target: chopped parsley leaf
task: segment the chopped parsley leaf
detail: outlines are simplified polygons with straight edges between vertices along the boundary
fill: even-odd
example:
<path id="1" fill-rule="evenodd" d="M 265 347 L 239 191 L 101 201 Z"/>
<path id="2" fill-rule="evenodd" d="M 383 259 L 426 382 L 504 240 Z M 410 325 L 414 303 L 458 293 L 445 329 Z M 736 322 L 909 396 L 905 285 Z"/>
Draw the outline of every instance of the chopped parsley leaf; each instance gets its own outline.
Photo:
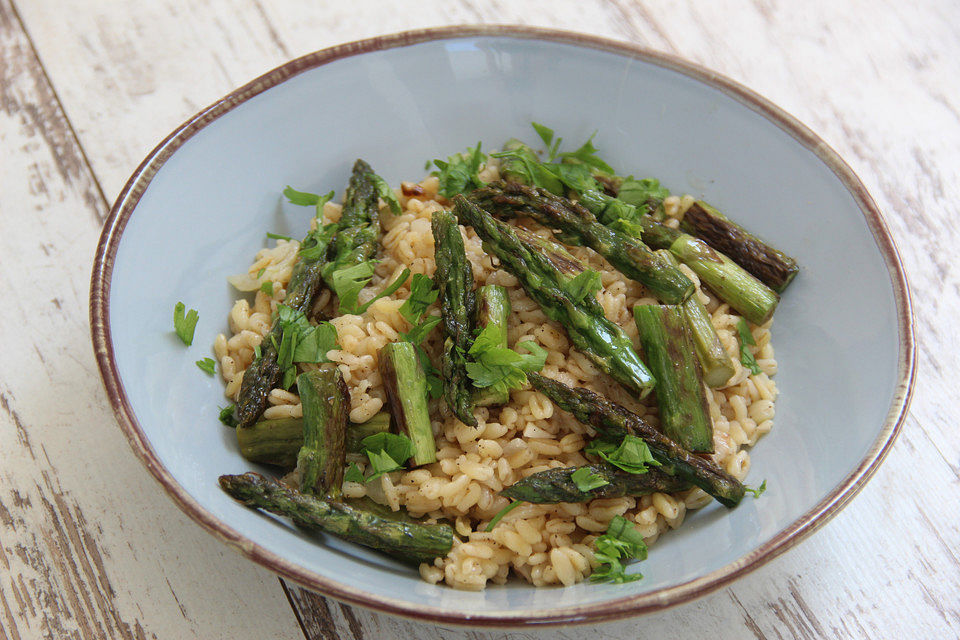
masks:
<path id="1" fill-rule="evenodd" d="M 399 312 L 411 325 L 415 325 L 429 306 L 435 302 L 440 291 L 434 287 L 434 281 L 429 277 L 418 273 L 413 275 L 410 294 L 401 306 Z"/>
<path id="2" fill-rule="evenodd" d="M 493 517 L 485 529 L 486 532 L 491 532 L 502 519 L 505 516 L 511 511 L 522 504 L 522 501 L 515 500 L 500 511 Z"/>
<path id="3" fill-rule="evenodd" d="M 465 153 L 459 153 L 449 157 L 444 161 L 435 158 L 433 162 L 439 171 L 434 171 L 432 175 L 437 175 L 439 179 L 439 193 L 444 197 L 450 199 L 458 194 L 470 192 L 486 185 L 479 177 L 480 166 L 486 161 L 487 156 L 481 152 L 481 145 L 479 141 L 474 149 L 468 148 Z"/>
<path id="4" fill-rule="evenodd" d="M 196 361 L 196 365 L 202 370 L 210 375 L 214 375 L 216 362 L 211 358 L 207 357 L 203 359 Z"/>
<path id="5" fill-rule="evenodd" d="M 177 335 L 185 345 L 190 346 L 193 339 L 196 325 L 199 317 L 197 311 L 193 309 L 187 311 L 183 302 L 177 302 L 174 311 L 174 328 Z"/>
<path id="6" fill-rule="evenodd" d="M 642 536 L 632 523 L 622 516 L 617 515 L 612 519 L 605 534 L 594 541 L 595 557 L 601 564 L 591 576 L 591 582 L 611 582 L 620 584 L 641 579 L 642 573 L 626 574 L 622 561 L 633 558 L 644 560 L 647 556 L 647 547 Z"/>
<path id="7" fill-rule="evenodd" d="M 580 491 L 585 492 L 610 484 L 609 482 L 591 471 L 589 467 L 582 467 L 570 475 L 572 479 Z"/>
<path id="8" fill-rule="evenodd" d="M 269 296 L 273 296 L 274 288 L 274 283 L 271 281 L 266 281 L 261 283 L 260 290 Z"/>
<path id="9" fill-rule="evenodd" d="M 755 499 L 760 497 L 764 493 L 766 489 L 766 480 L 764 479 L 759 487 L 753 488 L 745 485 L 745 492 L 751 493 Z"/>
<path id="10" fill-rule="evenodd" d="M 596 271 L 589 269 L 580 273 L 568 282 L 564 284 L 564 289 L 575 303 L 580 303 L 588 297 L 592 297 L 596 295 L 602 287 L 601 275 Z"/>
<path id="11" fill-rule="evenodd" d="M 237 428 L 238 424 L 234 414 L 235 405 L 229 405 L 221 408 L 218 417 L 219 421 L 226 426 L 233 428 Z"/>
<path id="12" fill-rule="evenodd" d="M 741 318 L 738 322 L 737 327 L 740 339 L 740 362 L 755 375 L 762 373 L 762 371 L 752 353 L 751 354 L 747 346 L 755 346 L 755 341 L 745 319 Z"/>
<path id="13" fill-rule="evenodd" d="M 284 235 L 271 232 L 267 232 L 266 237 L 270 239 L 276 239 L 281 240 L 292 241 L 292 237 Z"/>
<path id="14" fill-rule="evenodd" d="M 521 354 L 508 348 L 500 347 L 502 328 L 490 323 L 479 334 L 467 354 L 474 360 L 466 363 L 467 373 L 476 388 L 491 388 L 493 392 L 508 393 L 510 389 L 520 389 L 527 381 L 526 373 L 539 371 L 545 364 L 547 351 L 537 344 L 530 341 L 520 342 L 517 346 L 529 351 L 529 354 Z"/>
<path id="15" fill-rule="evenodd" d="M 659 462 L 654 459 L 647 445 L 643 440 L 636 436 L 627 434 L 619 444 L 606 440 L 598 439 L 589 443 L 583 452 L 595 455 L 605 460 L 609 463 L 629 473 L 638 474 L 647 473 L 647 466 L 662 466 Z"/>

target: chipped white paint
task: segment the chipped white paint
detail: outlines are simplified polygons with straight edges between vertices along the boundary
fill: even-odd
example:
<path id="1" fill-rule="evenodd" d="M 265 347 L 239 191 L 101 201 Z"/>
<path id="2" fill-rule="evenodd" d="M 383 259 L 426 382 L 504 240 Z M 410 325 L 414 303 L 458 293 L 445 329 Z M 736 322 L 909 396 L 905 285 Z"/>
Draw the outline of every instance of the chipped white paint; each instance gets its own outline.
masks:
<path id="1" fill-rule="evenodd" d="M 960 364 L 960 269 L 954 261 L 960 189 L 960 80 L 953 61 L 960 59 L 960 6 L 948 0 L 817 2 L 733 1 L 640 4 L 625 0 L 447 1 L 357 0 L 349 3 L 153 0 L 90 0 L 66 12 L 57 0 L 13 0 L 44 67 L 33 63 L 16 15 L 0 0 L 0 140 L 4 153 L 0 175 L 0 296 L 9 306 L 0 323 L 5 346 L 0 355 L 0 451 L 0 637 L 297 637 L 296 623 L 278 582 L 214 541 L 177 511 L 133 458 L 111 417 L 93 367 L 86 327 L 87 276 L 104 201 L 97 186 L 112 200 L 139 160 L 175 125 L 225 92 L 292 57 L 344 41 L 411 28 L 471 22 L 521 23 L 566 28 L 635 42 L 707 65 L 761 92 L 813 128 L 850 163 L 879 203 L 902 252 L 916 305 L 920 368 L 912 414 L 889 458 L 863 493 L 826 528 L 791 552 L 723 591 L 664 613 L 598 627 L 518 633 L 517 638 L 649 637 L 955 637 L 960 634 L 960 440 L 955 435 L 960 413 L 952 391 Z M 497 638 L 504 634 L 437 629 L 340 605 L 291 587 L 290 594 L 310 638 Z M 63 104 L 62 114 L 45 84 L 44 70 Z"/>

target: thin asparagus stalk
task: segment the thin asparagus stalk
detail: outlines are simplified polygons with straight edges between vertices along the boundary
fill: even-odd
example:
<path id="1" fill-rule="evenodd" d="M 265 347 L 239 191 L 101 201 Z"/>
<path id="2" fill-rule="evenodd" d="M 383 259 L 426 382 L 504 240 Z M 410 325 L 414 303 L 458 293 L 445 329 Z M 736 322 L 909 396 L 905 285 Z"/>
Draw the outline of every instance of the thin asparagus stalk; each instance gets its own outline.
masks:
<path id="1" fill-rule="evenodd" d="M 238 428 L 236 432 L 240 453 L 247 461 L 291 469 L 296 466 L 298 453 L 303 445 L 303 418 L 262 419 L 249 427 Z M 345 453 L 360 453 L 364 450 L 361 442 L 364 438 L 377 433 L 386 432 L 390 429 L 391 417 L 388 412 L 381 411 L 362 424 L 347 424 L 345 438 Z"/>
<path id="2" fill-rule="evenodd" d="M 298 524 L 316 527 L 326 532 L 359 544 L 382 551 L 401 560 L 414 563 L 429 562 L 448 553 L 452 547 L 453 529 L 445 524 L 425 525 L 384 518 L 364 510 L 339 502 L 329 501 L 295 491 L 274 480 L 252 472 L 241 475 L 224 475 L 219 477 L 219 484 L 226 493 L 246 506 L 259 508 L 281 516 L 292 517 Z"/>
<path id="3" fill-rule="evenodd" d="M 681 226 L 684 231 L 701 239 L 715 249 L 723 253 L 778 293 L 782 293 L 798 273 L 799 268 L 795 259 L 778 250 L 732 221 L 716 209 L 702 201 L 696 201 L 684 215 Z"/>
<path id="4" fill-rule="evenodd" d="M 380 231 L 379 216 L 379 197 L 376 185 L 377 176 L 365 161 L 358 159 L 354 165 L 345 196 L 341 217 L 339 221 L 336 235 L 331 243 L 329 260 L 323 267 L 323 278 L 332 289 L 333 286 L 332 276 L 335 271 L 360 264 L 374 258 L 377 252 Z"/>
<path id="5" fill-rule="evenodd" d="M 415 347 L 411 342 L 396 342 L 385 345 L 379 352 L 379 369 L 393 418 L 398 431 L 408 437 L 413 445 L 413 454 L 410 459 L 413 466 L 419 466 L 436 462 L 436 447 L 429 414 L 426 378 Z"/>
<path id="6" fill-rule="evenodd" d="M 686 315 L 687 322 L 692 334 L 697 354 L 703 370 L 703 379 L 709 387 L 716 388 L 725 385 L 735 373 L 735 369 L 732 359 L 723 346 L 713 325 L 709 314 L 703 304 L 695 293 L 681 305 Z M 658 255 L 671 262 L 678 264 L 675 257 L 667 250 L 658 250 Z"/>
<path id="7" fill-rule="evenodd" d="M 499 494 L 510 499 L 536 503 L 584 502 L 596 499 L 616 498 L 626 496 L 641 496 L 657 492 L 670 493 L 687 489 L 690 485 L 683 480 L 652 468 L 642 474 L 634 474 L 604 463 L 587 466 L 551 469 L 535 473 L 502 490 Z M 579 489 L 572 476 L 584 468 L 608 484 L 585 491 Z"/>
<path id="8" fill-rule="evenodd" d="M 656 395 L 659 408 L 662 429 L 667 436 L 689 451 L 700 453 L 712 453 L 714 449 L 712 424 L 705 395 L 700 363 L 697 356 L 694 340 L 689 330 L 684 309 L 678 306 L 636 305 L 634 309 L 635 320 L 646 361 L 657 379 Z"/>
<path id="9" fill-rule="evenodd" d="M 303 493 L 326 495 L 333 499 L 340 498 L 345 459 L 345 433 L 349 418 L 350 401 L 347 386 L 338 367 L 331 363 L 325 363 L 318 370 L 302 373 L 297 379 L 297 386 L 303 409 L 303 444 L 297 456 L 297 468 L 300 474 L 300 486 Z"/>
<path id="10" fill-rule="evenodd" d="M 655 459 L 662 464 L 660 470 L 699 487 L 727 507 L 734 507 L 742 500 L 745 491 L 742 483 L 722 470 L 713 463 L 685 450 L 636 414 L 596 393 L 582 388 L 572 388 L 556 381 L 536 374 L 526 374 L 533 387 L 551 399 L 561 408 L 570 412 L 581 422 L 592 427 L 603 437 L 619 440 L 630 433 L 645 441 Z"/>
<path id="11" fill-rule="evenodd" d="M 489 326 L 495 326 L 500 334 L 497 345 L 502 348 L 508 348 L 507 322 L 511 311 L 509 296 L 505 288 L 497 285 L 486 285 L 477 290 L 477 327 L 483 329 Z M 502 405 L 509 401 L 509 390 L 496 390 L 491 387 L 475 390 L 474 399 L 477 406 Z"/>
<path id="12" fill-rule="evenodd" d="M 343 213 L 333 240 L 318 229 L 307 234 L 302 243 L 299 258 L 293 269 L 284 304 L 302 312 L 307 313 L 323 282 L 331 283 L 332 273 L 340 268 L 356 265 L 373 257 L 376 253 L 379 230 L 378 198 L 374 174 L 367 162 L 356 160 L 345 197 Z M 249 427 L 259 419 L 266 407 L 269 393 L 277 384 L 283 373 L 277 361 L 278 355 L 276 345 L 282 344 L 283 334 L 282 324 L 275 322 L 270 332 L 261 343 L 261 353 L 244 372 L 235 413 L 238 427 Z"/>
<path id="13" fill-rule="evenodd" d="M 486 210 L 509 216 L 528 216 L 549 227 L 579 238 L 583 243 L 602 255 L 617 269 L 626 276 L 643 284 L 660 300 L 669 304 L 676 304 L 688 298 L 694 291 L 694 284 L 674 266 L 666 263 L 638 239 L 616 231 L 600 223 L 590 211 L 582 206 L 544 190 L 515 183 L 499 182 L 473 192 L 470 198 Z"/>
<path id="14" fill-rule="evenodd" d="M 456 214 L 462 223 L 470 225 L 496 255 L 504 268 L 517 277 L 527 294 L 541 306 L 547 316 L 563 326 L 574 344 L 600 368 L 626 387 L 643 397 L 652 390 L 655 380 L 634 350 L 631 341 L 615 323 L 611 322 L 601 313 L 596 313 L 593 306 L 575 303 L 563 289 L 562 275 L 549 260 L 525 247 L 511 227 L 495 219 L 477 205 L 458 195 L 453 201 Z"/>
<path id="15" fill-rule="evenodd" d="M 466 370 L 467 354 L 473 342 L 473 333 L 476 310 L 476 301 L 473 285 L 472 266 L 467 259 L 457 220 L 449 211 L 436 211 L 432 217 L 432 229 L 434 238 L 436 271 L 433 279 L 438 288 L 441 305 L 442 324 L 446 338 L 444 346 L 442 371 L 445 382 L 444 395 L 448 408 L 465 424 L 476 427 L 477 421 L 473 414 L 472 385 Z"/>

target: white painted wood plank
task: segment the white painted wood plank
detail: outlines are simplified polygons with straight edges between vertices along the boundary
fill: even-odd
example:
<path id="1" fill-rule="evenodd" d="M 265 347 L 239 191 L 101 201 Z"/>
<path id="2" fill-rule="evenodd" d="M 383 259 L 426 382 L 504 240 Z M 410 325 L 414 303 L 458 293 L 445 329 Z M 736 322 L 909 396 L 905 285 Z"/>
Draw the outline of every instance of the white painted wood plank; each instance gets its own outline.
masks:
<path id="1" fill-rule="evenodd" d="M 508 3 L 459 1 L 410 3 L 361 0 L 342 5 L 224 0 L 202 3 L 173 0 L 131 4 L 98 0 L 68 14 L 57 11 L 53 0 L 22 2 L 21 11 L 107 194 L 115 194 L 139 159 L 174 125 L 235 86 L 291 57 L 336 43 L 409 28 L 469 22 L 511 22 L 568 28 L 637 42 L 700 62 L 747 84 L 786 108 L 824 137 L 853 166 L 879 202 L 903 254 L 917 304 L 920 374 L 911 420 L 883 468 L 859 498 L 812 540 L 727 590 L 663 614 L 597 628 L 608 637 L 636 638 L 638 627 L 651 635 L 709 634 L 713 637 L 952 637 L 960 633 L 957 557 L 960 441 L 953 435 L 959 414 L 951 393 L 960 358 L 959 339 L 951 321 L 960 310 L 958 267 L 947 257 L 959 236 L 956 222 L 960 137 L 960 82 L 953 66 L 960 53 L 960 8 L 951 2 L 775 2 L 634 3 L 623 0 Z M 319 637 L 499 637 L 503 634 L 437 630 L 329 602 L 311 632 Z M 570 629 L 527 634 L 518 637 L 572 637 L 596 631 Z"/>
<path id="2" fill-rule="evenodd" d="M 231 552 L 195 526 L 164 495 L 133 454 L 117 426 L 102 389 L 90 345 L 87 318 L 87 278 L 106 205 L 13 12 L 6 0 L 0 0 L 0 258 L 0 296 L 5 306 L 0 322 L 4 343 L 0 363 L 0 638 L 231 638 L 253 636 L 291 639 L 303 636 L 289 612 L 289 606 L 274 577 Z"/>

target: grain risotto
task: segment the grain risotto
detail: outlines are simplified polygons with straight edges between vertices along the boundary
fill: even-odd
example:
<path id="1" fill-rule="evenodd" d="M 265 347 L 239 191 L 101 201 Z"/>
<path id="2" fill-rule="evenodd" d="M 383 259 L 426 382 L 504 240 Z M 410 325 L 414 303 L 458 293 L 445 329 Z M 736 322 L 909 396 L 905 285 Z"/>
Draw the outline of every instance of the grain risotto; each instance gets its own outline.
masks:
<path id="1" fill-rule="evenodd" d="M 597 464 L 598 458 L 583 451 L 598 434 L 596 429 L 556 406 L 547 396 L 526 384 L 510 390 L 506 404 L 474 407 L 476 426 L 467 425 L 455 416 L 442 397 L 429 399 L 429 419 L 435 441 L 436 462 L 385 473 L 366 483 L 349 474 L 342 484 L 343 499 L 368 499 L 395 512 L 404 511 L 424 524 L 448 522 L 455 533 L 449 553 L 418 564 L 422 580 L 468 590 L 483 590 L 489 582 L 504 584 L 512 573 L 535 585 L 573 585 L 589 577 L 603 560 L 595 543 L 619 517 L 632 524 L 647 546 L 683 523 L 687 511 L 703 507 L 713 499 L 702 488 L 551 504 L 519 503 L 490 528 L 491 521 L 512 503 L 499 492 L 532 475 L 549 470 Z M 362 425 L 390 407 L 381 370 L 381 349 L 404 339 L 414 326 L 400 310 L 411 294 L 411 278 L 380 299 L 373 299 L 408 272 L 433 278 L 437 267 L 431 221 L 433 213 L 450 209 L 441 172 L 395 190 L 401 213 L 391 214 L 381 199 L 379 254 L 372 278 L 358 295 L 357 314 L 342 313 L 330 288 L 321 288 L 305 314 L 312 326 L 327 318 L 336 331 L 336 346 L 324 358 L 335 364 L 349 392 L 349 423 Z M 702 387 L 712 434 L 713 453 L 708 458 L 733 478 L 744 481 L 750 468 L 749 448 L 772 428 L 775 411 L 777 364 L 771 339 L 771 319 L 750 325 L 684 262 L 678 269 L 691 281 L 731 365 L 732 375 L 721 385 Z M 507 291 L 511 310 L 507 324 L 507 347 L 522 353 L 521 343 L 534 343 L 547 352 L 540 375 L 572 387 L 592 390 L 625 407 L 651 425 L 661 429 L 661 411 L 654 393 L 642 398 L 605 373 L 582 349 L 575 348 L 564 326 L 551 319 L 469 225 L 459 227 L 475 287 L 498 285 Z M 239 298 L 229 313 L 229 335 L 220 334 L 213 345 L 228 399 L 239 403 L 244 374 L 258 356 L 285 300 L 302 247 L 296 240 L 278 239 L 273 247 L 260 250 L 246 273 L 229 279 L 240 291 L 255 291 L 254 299 Z M 569 253 L 600 278 L 596 298 L 604 316 L 622 330 L 638 353 L 643 353 L 633 310 L 636 305 L 661 305 L 648 288 L 625 275 L 600 254 L 585 246 L 568 246 Z M 300 419 L 305 415 L 296 387 L 277 383 L 267 394 L 264 420 Z M 662 200 L 662 226 L 677 232 L 696 199 L 670 195 Z M 498 182 L 510 156 L 485 157 L 473 167 L 478 185 Z M 422 348 L 438 369 L 445 352 L 443 324 L 424 338 Z M 322 202 L 311 229 L 318 230 L 340 221 L 344 205 Z M 551 228 L 525 217 L 503 220 L 512 227 L 521 226 L 545 240 L 552 240 Z M 346 454 L 348 465 L 369 477 L 371 460 L 355 452 Z M 295 365 L 298 374 L 330 366 L 301 361 Z M 441 316 L 440 302 L 433 302 L 422 317 Z M 293 473 L 284 480 L 295 487 L 301 480 Z"/>

